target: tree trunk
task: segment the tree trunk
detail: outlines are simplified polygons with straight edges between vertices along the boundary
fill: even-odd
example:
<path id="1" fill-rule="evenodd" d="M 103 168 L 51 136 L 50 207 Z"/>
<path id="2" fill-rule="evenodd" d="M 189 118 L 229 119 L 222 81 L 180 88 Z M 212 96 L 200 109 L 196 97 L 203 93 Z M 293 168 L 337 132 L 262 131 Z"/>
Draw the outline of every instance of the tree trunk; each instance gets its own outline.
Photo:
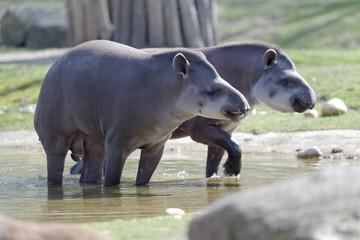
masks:
<path id="1" fill-rule="evenodd" d="M 216 32 L 216 0 L 66 0 L 66 4 L 68 11 L 70 44 L 75 45 L 93 39 L 107 39 L 140 48 L 147 47 L 198 47 L 215 45 L 217 43 Z"/>

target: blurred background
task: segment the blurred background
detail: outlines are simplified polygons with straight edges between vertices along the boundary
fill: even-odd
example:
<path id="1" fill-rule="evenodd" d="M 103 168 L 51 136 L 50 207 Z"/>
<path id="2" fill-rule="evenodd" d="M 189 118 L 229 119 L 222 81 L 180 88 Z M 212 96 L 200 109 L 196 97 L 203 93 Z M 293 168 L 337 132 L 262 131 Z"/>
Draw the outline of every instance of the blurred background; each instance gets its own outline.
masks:
<path id="1" fill-rule="evenodd" d="M 360 20 L 360 6 L 356 0 L 318 0 L 314 1 L 306 0 L 299 1 L 279 0 L 267 1 L 261 0 L 105 0 L 0 0 L 1 30 L 1 44 L 9 46 L 22 46 L 37 49 L 51 47 L 73 46 L 81 42 L 93 39 L 108 39 L 139 47 L 185 46 L 190 47 L 210 46 L 218 43 L 253 39 L 273 42 L 285 48 L 358 48 L 360 41 L 360 32 L 357 27 Z"/>

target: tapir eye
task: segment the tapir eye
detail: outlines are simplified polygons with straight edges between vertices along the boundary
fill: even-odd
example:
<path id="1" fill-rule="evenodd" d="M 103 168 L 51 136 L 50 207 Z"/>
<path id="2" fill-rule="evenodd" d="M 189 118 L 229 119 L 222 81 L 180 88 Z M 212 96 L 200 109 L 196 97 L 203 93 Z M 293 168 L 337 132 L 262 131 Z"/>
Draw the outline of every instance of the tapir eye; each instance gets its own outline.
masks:
<path id="1" fill-rule="evenodd" d="M 281 80 L 281 85 L 285 87 L 287 87 L 289 84 L 289 80 L 288 79 L 285 79 Z"/>
<path id="2" fill-rule="evenodd" d="M 209 96 L 213 96 L 214 95 L 214 91 L 210 90 L 205 93 Z"/>
<path id="3" fill-rule="evenodd" d="M 214 89 L 206 91 L 207 96 L 211 97 L 215 97 L 219 94 L 221 90 L 219 89 Z"/>

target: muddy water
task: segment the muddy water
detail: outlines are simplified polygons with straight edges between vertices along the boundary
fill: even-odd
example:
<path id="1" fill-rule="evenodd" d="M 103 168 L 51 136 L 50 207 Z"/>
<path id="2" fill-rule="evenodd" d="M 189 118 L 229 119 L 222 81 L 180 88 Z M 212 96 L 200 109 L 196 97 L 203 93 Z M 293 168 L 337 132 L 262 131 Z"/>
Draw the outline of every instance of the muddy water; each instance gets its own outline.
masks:
<path id="1" fill-rule="evenodd" d="M 145 217 L 163 215 L 166 208 L 172 207 L 181 208 L 188 212 L 197 211 L 222 196 L 228 193 L 271 183 L 277 180 L 291 178 L 298 175 L 318 170 L 327 166 L 357 164 L 355 160 L 341 159 L 327 159 L 308 161 L 299 161 L 292 155 L 243 155 L 243 170 L 240 178 L 224 177 L 204 179 L 205 161 L 206 153 L 204 148 L 197 145 L 190 151 L 185 151 L 174 148 L 165 154 L 149 185 L 145 187 L 136 187 L 134 183 L 136 175 L 138 154 L 134 154 L 126 163 L 121 183 L 119 187 L 105 188 L 98 186 L 81 186 L 78 182 L 79 177 L 68 174 L 70 166 L 74 163 L 71 159 L 66 159 L 63 187 L 47 187 L 45 157 L 44 153 L 40 151 L 1 151 L 0 156 L 0 213 L 15 217 L 20 219 L 42 221 L 53 220 L 65 222 L 107 221 L 122 218 Z"/>

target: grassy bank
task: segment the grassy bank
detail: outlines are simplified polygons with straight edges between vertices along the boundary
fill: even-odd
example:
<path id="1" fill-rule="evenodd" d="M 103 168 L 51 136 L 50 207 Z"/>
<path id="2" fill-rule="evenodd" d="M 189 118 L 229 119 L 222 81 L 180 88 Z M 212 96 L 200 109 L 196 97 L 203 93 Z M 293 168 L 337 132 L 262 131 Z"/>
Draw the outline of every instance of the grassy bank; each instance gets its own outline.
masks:
<path id="1" fill-rule="evenodd" d="M 360 43 L 360 31 L 357 31 L 360 20 L 360 4 L 355 0 L 319 0 L 315 1 L 307 0 L 298 1 L 278 0 L 269 1 L 257 0 L 218 0 L 219 10 L 219 37 L 221 41 L 236 41 L 246 39 L 254 39 L 270 41 L 276 43 L 285 48 L 305 48 L 310 49 L 329 48 L 348 48 L 350 49 L 358 47 Z"/>
<path id="2" fill-rule="evenodd" d="M 87 225 L 96 229 L 104 231 L 109 231 L 117 239 L 129 239 L 146 240 L 150 239 L 165 240 L 187 240 L 187 231 L 188 225 L 192 218 L 194 214 L 187 214 L 183 215 L 181 219 L 171 216 L 164 216 L 148 218 L 144 218 L 127 220 L 122 220 L 111 222 L 104 222 L 88 224 Z"/>

